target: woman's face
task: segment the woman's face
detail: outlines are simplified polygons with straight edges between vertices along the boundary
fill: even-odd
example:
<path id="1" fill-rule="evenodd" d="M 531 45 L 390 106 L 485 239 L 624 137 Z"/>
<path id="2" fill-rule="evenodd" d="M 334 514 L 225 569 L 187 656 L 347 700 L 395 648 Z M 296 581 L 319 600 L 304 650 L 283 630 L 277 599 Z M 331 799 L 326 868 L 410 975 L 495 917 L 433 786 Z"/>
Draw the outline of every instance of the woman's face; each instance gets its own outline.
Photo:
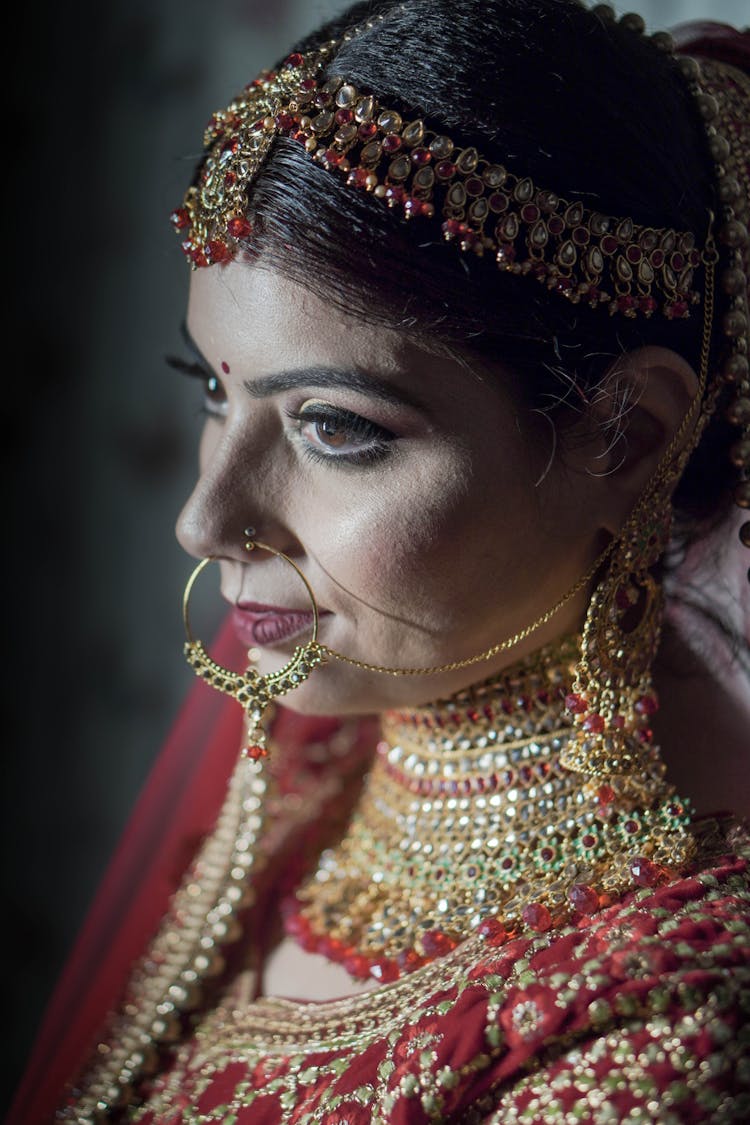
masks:
<path id="1" fill-rule="evenodd" d="M 200 445 L 200 476 L 178 522 L 178 540 L 193 556 L 220 556 L 222 596 L 235 608 L 236 627 L 243 643 L 260 651 L 256 666 L 261 673 L 277 670 L 310 634 L 309 600 L 295 570 L 269 552 L 246 552 L 244 528 L 254 526 L 257 538 L 292 557 L 312 585 L 321 611 L 320 640 L 349 657 L 391 667 L 438 665 L 467 658 L 518 632 L 548 610 L 588 570 L 602 544 L 595 477 L 565 468 L 552 453 L 553 430 L 546 420 L 514 406 L 500 371 L 491 374 L 425 351 L 404 334 L 348 317 L 280 274 L 239 262 L 196 271 L 192 276 L 187 327 L 205 366 L 207 415 Z M 394 678 L 331 660 L 284 701 L 306 713 L 357 713 L 420 704 L 482 679 L 557 636 L 580 626 L 585 597 L 574 600 L 522 643 L 489 661 L 438 675 Z"/>

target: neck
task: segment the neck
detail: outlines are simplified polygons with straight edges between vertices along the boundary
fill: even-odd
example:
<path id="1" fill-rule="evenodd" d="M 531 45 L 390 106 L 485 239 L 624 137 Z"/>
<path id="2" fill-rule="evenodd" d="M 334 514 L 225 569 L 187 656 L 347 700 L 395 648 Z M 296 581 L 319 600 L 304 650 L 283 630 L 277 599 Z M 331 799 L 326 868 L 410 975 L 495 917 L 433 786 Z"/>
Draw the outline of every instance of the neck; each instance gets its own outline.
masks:
<path id="1" fill-rule="evenodd" d="M 522 928 L 545 930 L 577 915 L 594 913 L 632 883 L 656 881 L 688 854 L 684 811 L 664 782 L 658 752 L 654 749 L 647 776 L 592 783 L 561 765 L 559 757 L 574 733 L 563 703 L 572 683 L 579 650 L 578 637 L 548 647 L 496 677 L 429 707 L 386 715 L 372 771 L 347 833 L 337 847 L 323 854 L 316 874 L 301 887 L 287 918 L 287 929 L 307 946 L 343 962 L 354 977 L 390 980 L 446 952 L 475 930 L 513 935 Z"/>

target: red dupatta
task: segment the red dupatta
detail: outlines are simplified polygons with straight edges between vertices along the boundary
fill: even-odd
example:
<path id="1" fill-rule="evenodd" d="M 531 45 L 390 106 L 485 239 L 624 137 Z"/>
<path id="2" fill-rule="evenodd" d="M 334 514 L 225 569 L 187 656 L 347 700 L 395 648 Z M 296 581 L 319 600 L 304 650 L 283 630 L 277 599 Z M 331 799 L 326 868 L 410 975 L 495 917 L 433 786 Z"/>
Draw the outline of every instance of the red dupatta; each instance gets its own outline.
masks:
<path id="1" fill-rule="evenodd" d="M 242 712 L 233 701 L 196 682 L 187 699 L 141 793 L 49 1003 L 25 1073 L 8 1117 L 8 1125 L 47 1125 L 53 1119 L 66 1083 L 74 1077 L 95 1045 L 109 1012 L 118 1005 L 132 967 L 153 935 L 201 839 L 212 829 L 225 795 L 227 782 L 239 752 Z M 279 707 L 273 729 L 274 738 L 285 744 L 298 744 L 329 734 L 336 721 L 305 718 Z M 228 623 L 211 651 L 215 658 L 230 667 L 239 665 L 243 653 Z"/>

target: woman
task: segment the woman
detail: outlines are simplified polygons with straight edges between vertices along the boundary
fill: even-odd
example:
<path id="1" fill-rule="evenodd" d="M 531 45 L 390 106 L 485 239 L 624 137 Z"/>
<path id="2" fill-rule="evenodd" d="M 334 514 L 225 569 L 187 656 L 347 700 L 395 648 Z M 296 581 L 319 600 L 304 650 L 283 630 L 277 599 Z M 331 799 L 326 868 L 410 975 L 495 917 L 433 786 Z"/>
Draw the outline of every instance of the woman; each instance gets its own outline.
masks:
<path id="1" fill-rule="evenodd" d="M 747 836 L 724 807 L 742 813 L 747 714 L 731 692 L 747 670 L 738 602 L 715 610 L 734 640 L 735 657 L 695 655 L 696 633 L 717 636 L 687 568 L 732 574 L 750 530 L 730 509 L 748 506 L 747 228 L 748 192 L 747 37 L 714 27 L 690 48 L 706 61 L 678 60 L 666 36 L 645 37 L 640 19 L 561 0 L 360 5 L 314 34 L 210 121 L 197 179 L 173 217 L 193 271 L 186 334 L 196 359 L 179 364 L 207 388 L 200 479 L 179 520 L 178 538 L 197 559 L 217 558 L 241 650 L 225 635 L 213 664 L 189 632 L 188 658 L 199 673 L 246 711 L 239 761 L 237 720 L 218 694 L 193 698 L 151 784 L 62 986 L 19 1103 L 18 1120 L 46 1120 L 70 1076 L 61 1119 L 157 1121 L 742 1121 L 746 1116 Z M 675 621 L 660 646 L 663 587 Z"/>

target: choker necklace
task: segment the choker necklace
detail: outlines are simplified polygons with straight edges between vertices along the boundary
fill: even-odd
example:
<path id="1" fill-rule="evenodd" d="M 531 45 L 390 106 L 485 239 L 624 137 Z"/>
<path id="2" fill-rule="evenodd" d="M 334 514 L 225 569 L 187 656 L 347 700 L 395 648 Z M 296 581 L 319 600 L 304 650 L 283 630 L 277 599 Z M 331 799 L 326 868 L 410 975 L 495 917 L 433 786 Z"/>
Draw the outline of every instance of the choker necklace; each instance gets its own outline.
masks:
<path id="1" fill-rule="evenodd" d="M 597 912 L 636 886 L 656 885 L 673 878 L 693 855 L 689 803 L 674 796 L 657 749 L 647 744 L 643 771 L 635 777 L 613 775 L 605 785 L 565 769 L 559 758 L 576 734 L 565 704 L 580 654 L 580 637 L 547 647 L 497 676 L 427 708 L 386 714 L 373 765 L 358 807 L 341 842 L 322 854 L 317 869 L 284 904 L 285 928 L 302 946 L 343 964 L 353 978 L 391 981 L 448 952 L 477 930 L 497 944 L 525 930 L 543 931 Z"/>

